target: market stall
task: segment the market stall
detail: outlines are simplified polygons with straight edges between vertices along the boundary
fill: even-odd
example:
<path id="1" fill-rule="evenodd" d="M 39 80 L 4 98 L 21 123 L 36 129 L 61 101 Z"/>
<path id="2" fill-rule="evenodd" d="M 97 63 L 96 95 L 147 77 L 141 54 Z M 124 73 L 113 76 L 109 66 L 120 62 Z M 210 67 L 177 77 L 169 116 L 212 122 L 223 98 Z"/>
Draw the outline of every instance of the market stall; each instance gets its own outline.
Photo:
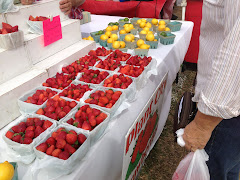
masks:
<path id="1" fill-rule="evenodd" d="M 57 173 L 61 175 L 61 172 L 54 172 L 54 167 L 49 168 L 49 165 L 44 167 L 42 162 L 48 161 L 48 157 L 45 156 L 42 160 L 37 159 L 28 165 L 22 163 L 18 163 L 18 173 L 19 179 L 37 179 L 48 178 L 54 175 L 58 179 L 84 179 L 91 180 L 100 179 L 105 180 L 122 179 L 122 174 L 123 158 L 125 147 L 125 138 L 130 128 L 141 113 L 156 90 L 166 77 L 165 82 L 164 89 L 161 96 L 161 102 L 157 108 L 159 112 L 159 117 L 156 134 L 149 149 L 150 150 L 154 145 L 161 133 L 169 112 L 171 100 L 171 87 L 177 73 L 187 51 L 191 36 L 193 26 L 193 22 L 182 22 L 181 30 L 175 33 L 176 37 L 174 43 L 170 45 L 165 45 L 159 44 L 158 49 L 150 49 L 148 55 L 155 59 L 156 59 L 156 66 L 152 68 L 155 69 L 157 73 L 151 73 L 144 85 L 136 91 L 136 96 L 134 101 L 125 101 L 117 110 L 118 114 L 112 115 L 108 125 L 100 138 L 96 142 L 92 143 L 84 158 L 80 160 L 71 174 L 57 177 Z M 95 15 L 91 15 L 92 22 L 82 25 L 81 28 L 82 36 L 85 37 L 91 32 L 97 31 L 106 28 L 109 22 L 117 21 L 121 17 Z M 0 146 L 1 150 L 0 159 L 6 158 L 11 160 L 6 151 L 6 145 L 2 139 L 3 133 L 13 125 L 9 124 L 0 131 Z M 133 50 L 128 50 L 127 53 L 133 54 Z M 34 177 L 30 177 L 34 171 L 35 172 Z"/>

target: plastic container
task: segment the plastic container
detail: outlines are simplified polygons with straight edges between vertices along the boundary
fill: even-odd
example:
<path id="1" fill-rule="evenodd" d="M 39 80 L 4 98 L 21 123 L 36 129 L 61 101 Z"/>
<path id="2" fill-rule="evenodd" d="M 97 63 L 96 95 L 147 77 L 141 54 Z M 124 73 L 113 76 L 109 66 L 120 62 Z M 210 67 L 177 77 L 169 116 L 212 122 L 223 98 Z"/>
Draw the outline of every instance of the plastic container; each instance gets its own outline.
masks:
<path id="1" fill-rule="evenodd" d="M 107 47 L 110 49 L 114 49 L 112 47 L 112 43 L 107 43 Z"/>
<path id="2" fill-rule="evenodd" d="M 123 52 L 127 52 L 128 50 L 128 48 L 124 47 L 126 48 L 119 48 L 118 51 L 119 50 Z M 118 49 L 113 48 L 111 49 L 116 50 Z"/>
<path id="3" fill-rule="evenodd" d="M 119 34 L 119 40 L 122 41 L 124 40 L 125 36 L 129 34 L 129 33 L 125 34 Z"/>
<path id="4" fill-rule="evenodd" d="M 88 105 L 91 107 L 89 108 L 94 108 L 100 110 L 107 115 L 106 119 L 102 120 L 104 121 L 102 122 L 93 129 L 91 131 L 80 128 L 78 128 L 72 125 L 67 123 L 68 120 L 72 118 L 75 119 L 75 115 L 77 111 L 78 113 L 78 109 L 77 109 L 72 112 L 62 120 L 61 121 L 60 123 L 63 124 L 70 126 L 73 128 L 80 129 L 84 132 L 90 136 L 91 136 L 91 145 L 92 145 L 98 141 L 102 136 L 103 135 L 105 130 L 107 127 L 110 120 L 110 114 L 107 112 L 106 112 L 99 108 L 99 106 L 94 105 L 90 104 L 82 103 L 80 107 L 85 106 L 83 105 Z"/>
<path id="5" fill-rule="evenodd" d="M 137 20 L 142 19 L 140 18 L 134 17 L 130 19 L 130 22 L 133 24 L 137 22 Z"/>
<path id="6" fill-rule="evenodd" d="M 10 162 L 10 164 L 12 164 L 14 168 L 14 175 L 12 179 L 13 180 L 18 180 L 18 169 L 17 171 L 18 167 L 18 166 L 16 162 Z"/>
<path id="7" fill-rule="evenodd" d="M 27 20 L 27 25 L 28 23 L 29 27 L 28 31 L 31 33 L 35 34 L 39 34 L 39 35 L 43 34 L 43 21 L 33 21 Z"/>
<path id="8" fill-rule="evenodd" d="M 6 144 L 9 149 L 7 150 L 6 150 L 9 155 L 14 161 L 21 162 L 25 164 L 29 164 L 35 159 L 35 155 L 33 149 L 34 146 L 51 131 L 51 129 L 55 128 L 57 125 L 57 123 L 53 120 L 47 117 L 38 115 L 31 115 L 27 114 L 29 115 L 23 115 L 18 118 L 11 123 L 11 128 L 6 130 L 3 134 L 2 137 Z M 38 118 L 41 120 L 47 120 L 53 123 L 53 124 L 38 136 L 39 137 L 34 138 L 32 143 L 30 144 L 21 144 L 13 141 L 5 136 L 6 132 L 12 128 L 13 126 L 17 125 L 21 122 L 26 122 L 27 118 Z"/>
<path id="9" fill-rule="evenodd" d="M 114 114 L 125 99 L 125 94 L 122 90 L 118 90 L 122 92 L 121 96 L 119 98 L 111 108 L 108 108 L 96 105 L 98 107 L 102 110 L 109 113 L 112 118 Z M 113 88 L 99 87 L 93 91 L 93 93 L 99 90 L 103 91 L 108 90 Z M 88 96 L 86 99 L 83 99 L 85 103 L 85 100 L 89 98 Z"/>
<path id="10" fill-rule="evenodd" d="M 169 35 L 171 36 L 167 36 L 165 37 L 160 34 L 159 36 L 160 40 L 160 43 L 166 45 L 173 44 L 174 42 L 174 40 L 175 38 L 177 36 L 171 33 Z"/>
<path id="11" fill-rule="evenodd" d="M 173 22 L 169 22 L 167 25 L 167 27 L 169 27 L 173 33 L 174 32 L 179 31 L 181 29 L 182 23 L 177 21 L 171 21 Z"/>
<path id="12" fill-rule="evenodd" d="M 140 34 L 139 32 L 139 35 L 140 39 L 144 40 L 145 42 L 146 40 L 146 35 L 148 34 Z"/>
<path id="13" fill-rule="evenodd" d="M 128 21 L 124 21 L 124 19 L 119 19 L 118 22 L 120 26 L 122 26 L 127 23 L 129 23 L 129 19 Z M 122 22 L 122 20 L 123 20 L 123 21 Z"/>
<path id="14" fill-rule="evenodd" d="M 32 170 L 33 177 L 37 177 L 39 171 L 44 170 L 48 172 L 48 178 L 50 179 L 58 177 L 69 174 L 81 163 L 81 161 L 85 156 L 89 150 L 91 145 L 91 138 L 88 136 L 90 135 L 81 129 L 71 127 L 73 126 L 67 125 L 62 124 L 57 127 L 53 129 L 49 132 L 47 136 L 46 136 L 38 143 L 34 146 L 34 151 L 38 159 L 38 163 L 33 164 L 32 167 L 31 172 Z M 72 130 L 76 131 L 77 134 L 81 134 L 80 133 L 84 134 L 87 138 L 83 144 L 66 160 L 59 159 L 59 158 L 48 155 L 45 153 L 37 150 L 36 147 L 40 144 L 44 142 L 50 137 L 53 132 L 57 131 L 60 127 L 64 127 L 67 131 Z"/>
<path id="15" fill-rule="evenodd" d="M 99 42 L 101 46 L 106 47 L 107 47 L 107 40 L 104 40 L 100 39 Z"/>
<path id="16" fill-rule="evenodd" d="M 21 46 L 23 46 L 24 42 L 24 36 L 23 31 L 18 30 L 20 31 L 6 34 L 0 34 L 0 48 L 7 50 L 9 50 L 17 48 Z"/>
<path id="17" fill-rule="evenodd" d="M 148 54 L 149 49 L 134 49 L 134 54 L 142 57 L 149 55 Z"/>
<path id="18" fill-rule="evenodd" d="M 130 34 L 137 35 L 138 30 L 139 29 L 135 28 L 131 30 L 130 33 Z"/>
<path id="19" fill-rule="evenodd" d="M 36 111 L 40 108 L 42 107 L 42 106 L 47 100 L 41 105 L 38 105 L 30 103 L 24 102 L 28 97 L 33 95 L 37 90 L 43 90 L 50 89 L 56 92 L 57 92 L 57 94 L 61 92 L 61 90 L 55 89 L 48 87 L 41 86 L 36 88 L 32 90 L 31 90 L 22 96 L 18 99 L 18 105 L 20 109 L 20 112 L 23 113 L 32 113 Z M 54 94 L 53 98 L 55 96 Z"/>

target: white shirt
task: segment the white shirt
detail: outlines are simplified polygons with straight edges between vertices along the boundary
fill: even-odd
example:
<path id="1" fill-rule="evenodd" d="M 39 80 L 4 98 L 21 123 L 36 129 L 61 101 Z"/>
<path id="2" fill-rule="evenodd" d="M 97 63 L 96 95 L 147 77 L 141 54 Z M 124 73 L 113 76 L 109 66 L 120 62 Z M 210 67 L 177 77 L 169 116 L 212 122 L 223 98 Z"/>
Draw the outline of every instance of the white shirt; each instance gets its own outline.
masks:
<path id="1" fill-rule="evenodd" d="M 203 0 L 202 22 L 201 26 L 200 45 L 199 57 L 198 62 L 197 83 L 193 100 L 198 102 L 198 109 L 205 114 L 226 119 L 240 115 L 240 0 Z"/>

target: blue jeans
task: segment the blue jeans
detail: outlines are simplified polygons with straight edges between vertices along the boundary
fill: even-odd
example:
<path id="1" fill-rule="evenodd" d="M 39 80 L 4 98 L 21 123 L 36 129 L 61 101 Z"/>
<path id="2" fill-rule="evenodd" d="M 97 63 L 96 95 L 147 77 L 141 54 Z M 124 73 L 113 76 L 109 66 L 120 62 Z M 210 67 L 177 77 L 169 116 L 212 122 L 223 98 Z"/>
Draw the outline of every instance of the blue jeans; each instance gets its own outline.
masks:
<path id="1" fill-rule="evenodd" d="M 211 180 L 239 180 L 240 164 L 240 116 L 234 118 L 226 120 L 221 121 L 217 127 L 214 130 L 210 139 L 205 148 L 206 151 L 209 156 L 209 161 L 207 161 L 207 164 L 209 169 Z"/>

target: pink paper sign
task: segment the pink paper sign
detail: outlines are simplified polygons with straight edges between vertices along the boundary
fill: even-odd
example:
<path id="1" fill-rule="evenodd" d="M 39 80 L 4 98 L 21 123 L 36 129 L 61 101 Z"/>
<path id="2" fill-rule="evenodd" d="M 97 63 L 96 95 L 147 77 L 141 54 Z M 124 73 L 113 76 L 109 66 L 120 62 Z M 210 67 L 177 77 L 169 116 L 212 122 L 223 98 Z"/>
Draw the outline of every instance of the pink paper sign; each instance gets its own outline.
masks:
<path id="1" fill-rule="evenodd" d="M 62 31 L 60 19 L 60 16 L 55 16 L 51 22 L 50 19 L 48 19 L 44 21 L 43 22 L 43 28 L 44 42 L 44 46 L 47 46 L 60 39 L 62 39 Z"/>

